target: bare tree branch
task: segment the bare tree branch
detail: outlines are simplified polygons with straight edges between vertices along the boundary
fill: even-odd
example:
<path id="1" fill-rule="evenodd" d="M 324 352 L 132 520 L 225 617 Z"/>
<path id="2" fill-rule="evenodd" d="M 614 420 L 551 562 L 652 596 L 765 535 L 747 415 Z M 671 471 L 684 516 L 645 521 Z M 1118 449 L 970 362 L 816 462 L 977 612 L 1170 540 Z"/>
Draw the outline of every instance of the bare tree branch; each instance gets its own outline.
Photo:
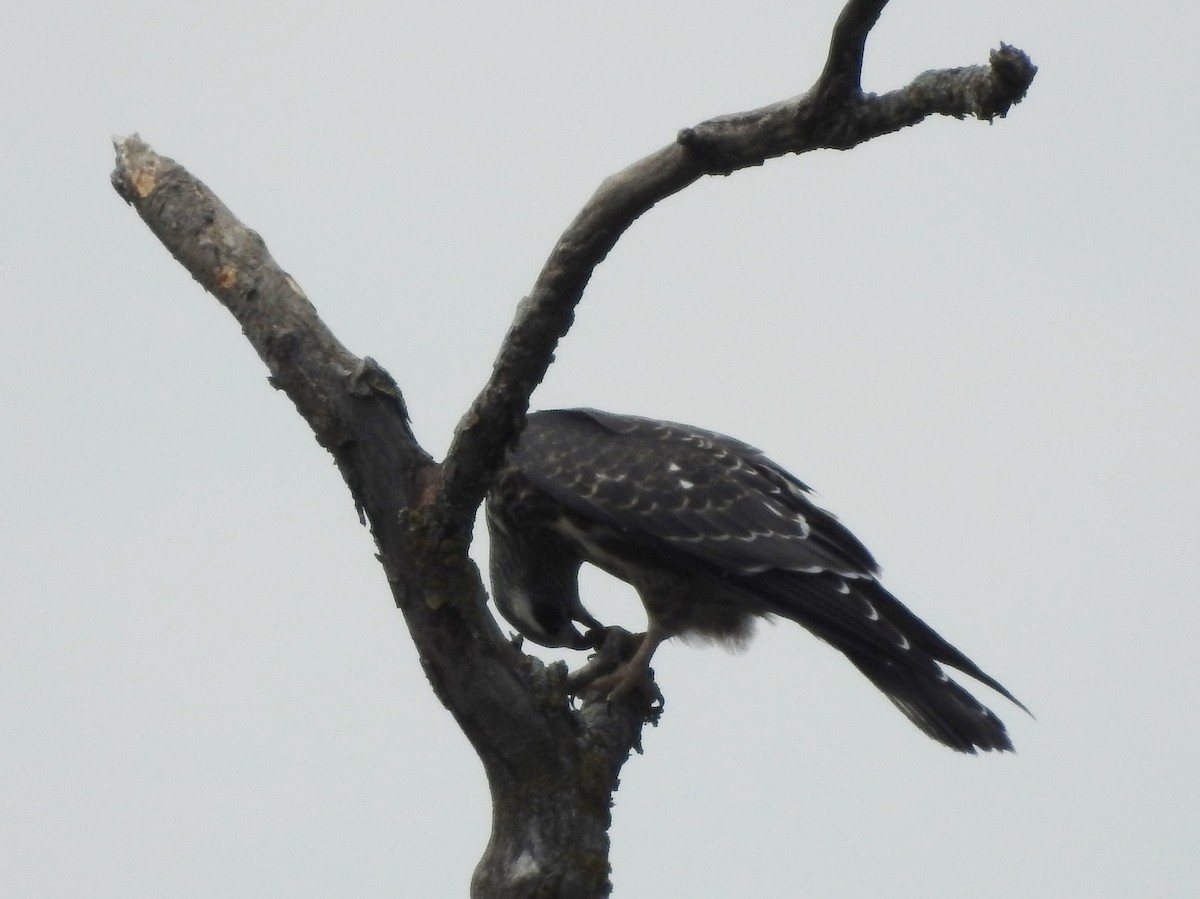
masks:
<path id="1" fill-rule="evenodd" d="M 835 30 L 828 63 L 818 82 L 808 93 L 752 111 L 717 117 L 681 131 L 671 144 L 606 179 L 559 239 L 528 297 L 523 300 L 494 365 L 492 376 L 459 424 L 442 469 L 433 511 L 435 531 L 447 535 L 464 533 L 491 482 L 507 448 L 519 433 L 532 391 L 544 377 L 557 343 L 572 324 L 574 311 L 593 272 L 632 223 L 655 204 L 708 174 L 728 174 L 782 155 L 823 148 L 844 149 L 914 124 L 933 114 L 993 120 L 1023 98 L 1037 70 L 1023 52 L 1005 45 L 991 54 L 990 65 L 926 72 L 902 89 L 880 96 L 860 92 L 858 81 L 866 35 L 885 3 L 853 1 L 846 7 Z"/>
<path id="2" fill-rule="evenodd" d="M 844 95 L 861 93 L 861 73 L 867 36 L 874 26 L 886 5 L 887 0 L 850 0 L 844 8 L 833 29 L 826 65 L 815 87 L 818 93 Z"/>

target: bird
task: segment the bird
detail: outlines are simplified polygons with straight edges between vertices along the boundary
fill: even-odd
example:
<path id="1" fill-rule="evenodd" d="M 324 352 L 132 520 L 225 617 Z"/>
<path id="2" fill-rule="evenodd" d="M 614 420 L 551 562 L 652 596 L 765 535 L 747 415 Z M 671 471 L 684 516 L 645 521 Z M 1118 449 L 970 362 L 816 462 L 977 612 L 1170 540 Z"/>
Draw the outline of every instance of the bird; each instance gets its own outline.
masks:
<path id="1" fill-rule="evenodd" d="M 1009 691 L 938 634 L 881 585 L 876 559 L 838 519 L 814 503 L 810 488 L 754 447 L 723 434 L 673 422 L 582 408 L 531 412 L 485 500 L 485 516 L 490 538 L 489 572 L 494 605 L 523 638 L 547 647 L 583 650 L 599 648 L 608 629 L 582 605 L 578 579 L 582 563 L 590 563 L 633 586 L 646 609 L 647 628 L 631 658 L 591 686 L 615 700 L 646 678 L 654 651 L 671 637 L 704 638 L 739 646 L 747 641 L 757 620 L 774 616 L 792 620 L 839 651 L 917 727 L 931 738 L 959 752 L 1013 751 L 1003 721 L 945 673 L 943 665 L 957 669 L 1029 712 Z"/>

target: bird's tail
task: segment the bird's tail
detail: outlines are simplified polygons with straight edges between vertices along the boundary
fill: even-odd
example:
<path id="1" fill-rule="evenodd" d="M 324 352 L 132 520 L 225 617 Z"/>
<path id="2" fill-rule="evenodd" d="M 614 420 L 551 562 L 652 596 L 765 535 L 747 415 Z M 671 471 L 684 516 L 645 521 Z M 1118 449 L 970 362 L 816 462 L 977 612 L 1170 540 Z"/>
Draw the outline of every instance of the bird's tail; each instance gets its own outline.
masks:
<path id="1" fill-rule="evenodd" d="M 846 579 L 829 573 L 816 575 L 774 571 L 758 575 L 754 581 L 755 595 L 773 612 L 792 619 L 839 650 L 918 727 L 930 737 L 954 749 L 972 754 L 977 750 L 1012 751 L 1012 743 L 1001 720 L 946 674 L 939 663 L 950 665 L 999 692 L 1021 708 L 1027 710 L 1010 692 L 934 631 L 871 578 Z"/>
<path id="2" fill-rule="evenodd" d="M 908 719 L 930 737 L 959 752 L 974 753 L 978 750 L 1013 751 L 1013 746 L 1003 723 L 995 714 L 939 669 L 935 671 L 909 668 L 887 657 L 867 657 L 845 652 L 848 658 Z"/>

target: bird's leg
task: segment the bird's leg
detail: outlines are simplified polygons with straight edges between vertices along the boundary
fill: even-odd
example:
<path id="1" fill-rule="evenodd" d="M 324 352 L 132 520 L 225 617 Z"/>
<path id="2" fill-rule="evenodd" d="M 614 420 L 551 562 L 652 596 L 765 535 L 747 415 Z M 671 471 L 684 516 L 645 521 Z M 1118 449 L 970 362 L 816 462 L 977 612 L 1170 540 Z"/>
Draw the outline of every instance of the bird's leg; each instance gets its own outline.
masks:
<path id="1" fill-rule="evenodd" d="M 589 632 L 589 636 L 595 635 L 594 644 L 596 652 L 588 657 L 588 662 L 568 675 L 568 689 L 572 695 L 581 695 L 588 692 L 592 683 L 617 669 L 635 654 L 643 635 L 631 633 L 618 625 Z"/>
<path id="2" fill-rule="evenodd" d="M 637 649 L 632 656 L 609 673 L 594 679 L 579 691 L 604 697 L 609 701 L 617 700 L 627 695 L 637 687 L 649 679 L 649 665 L 655 651 L 671 634 L 655 623 L 652 618 L 646 633 L 642 637 Z"/>

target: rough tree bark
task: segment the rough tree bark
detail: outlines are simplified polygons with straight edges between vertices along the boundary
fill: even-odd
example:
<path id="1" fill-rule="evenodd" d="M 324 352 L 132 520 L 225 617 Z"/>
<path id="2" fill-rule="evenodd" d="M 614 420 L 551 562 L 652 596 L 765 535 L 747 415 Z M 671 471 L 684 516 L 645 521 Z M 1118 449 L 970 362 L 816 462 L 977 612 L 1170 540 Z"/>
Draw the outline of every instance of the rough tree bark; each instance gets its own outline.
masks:
<path id="1" fill-rule="evenodd" d="M 211 191 L 176 163 L 155 153 L 136 136 L 118 141 L 113 185 L 184 267 L 233 314 L 270 371 L 272 384 L 286 393 L 336 461 L 364 521 L 370 524 L 381 564 L 436 694 L 456 720 L 484 763 L 493 801 L 492 838 L 472 878 L 472 894 L 479 897 L 601 897 L 610 894 L 608 827 L 618 774 L 658 707 L 643 694 L 610 705 L 602 701 L 571 702 L 565 664 L 543 665 L 506 639 L 486 607 L 486 593 L 468 553 L 473 517 L 522 423 L 532 392 L 547 370 L 557 341 L 566 333 L 591 273 L 635 219 L 658 202 L 708 174 L 727 174 L 777 156 L 820 148 L 848 148 L 937 114 L 993 120 L 1022 99 L 1037 70 L 1023 52 L 1002 44 L 983 66 L 925 72 L 903 88 L 878 96 L 861 91 L 860 77 L 865 41 L 887 0 L 849 0 L 834 27 L 828 59 L 818 82 L 804 94 L 752 111 L 715 118 L 685 129 L 667 146 L 605 180 L 558 241 L 504 341 L 490 380 L 461 420 L 446 458 L 438 464 L 415 442 L 399 387 L 373 359 L 356 357 L 327 329 L 298 285 L 273 261 L 259 236 L 241 224 Z"/>

